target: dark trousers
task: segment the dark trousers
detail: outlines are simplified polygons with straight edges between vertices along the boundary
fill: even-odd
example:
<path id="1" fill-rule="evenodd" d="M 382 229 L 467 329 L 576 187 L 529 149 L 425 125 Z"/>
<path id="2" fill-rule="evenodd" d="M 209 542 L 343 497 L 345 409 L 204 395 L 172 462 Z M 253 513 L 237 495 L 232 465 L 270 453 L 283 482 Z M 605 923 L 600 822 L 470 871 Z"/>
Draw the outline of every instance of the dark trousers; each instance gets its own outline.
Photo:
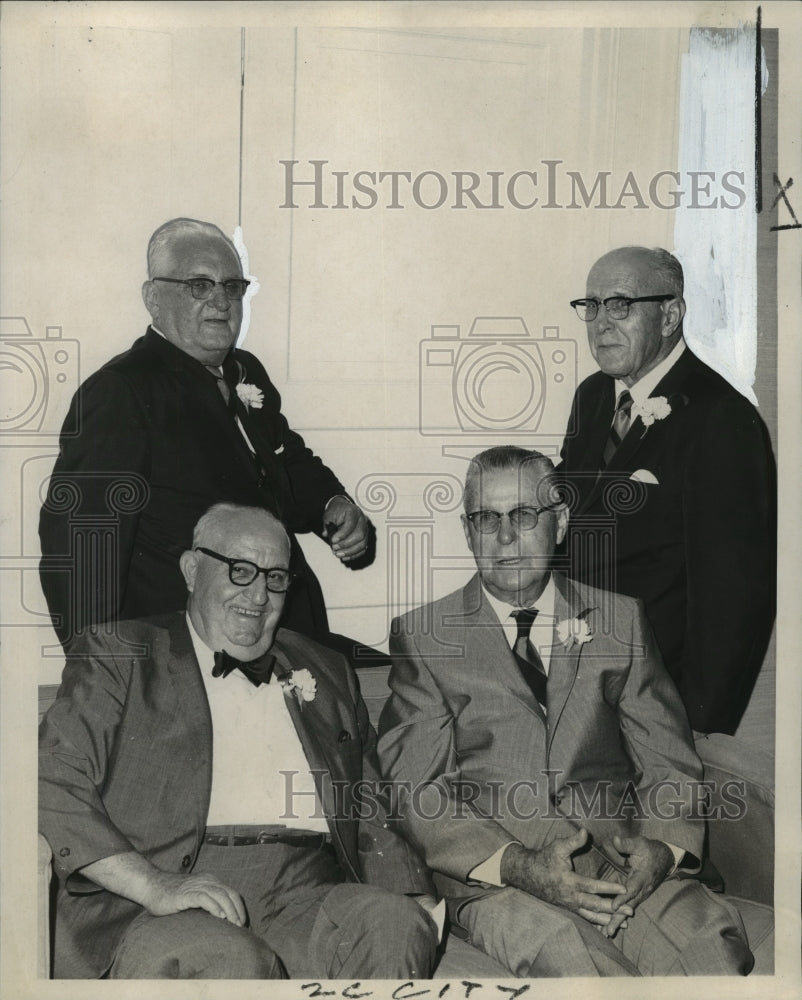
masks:
<path id="1" fill-rule="evenodd" d="M 162 917 L 141 913 L 131 925 L 117 953 L 111 973 L 112 978 L 280 978 L 283 969 L 289 978 L 410 979 L 430 977 L 435 962 L 436 931 L 432 920 L 415 901 L 375 886 L 347 883 L 330 845 L 312 848 L 274 843 L 232 847 L 203 846 L 194 871 L 210 873 L 242 895 L 248 914 L 248 926 L 240 929 L 197 909 Z"/>

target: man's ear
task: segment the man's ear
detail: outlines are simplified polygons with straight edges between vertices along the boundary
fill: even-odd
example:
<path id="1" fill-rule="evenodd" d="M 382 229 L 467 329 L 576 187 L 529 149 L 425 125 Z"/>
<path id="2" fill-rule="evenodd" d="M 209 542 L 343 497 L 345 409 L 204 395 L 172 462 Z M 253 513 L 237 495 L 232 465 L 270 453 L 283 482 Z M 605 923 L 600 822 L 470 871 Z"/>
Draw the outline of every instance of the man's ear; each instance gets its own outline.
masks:
<path id="1" fill-rule="evenodd" d="M 568 526 L 570 514 L 567 505 L 563 505 L 555 509 L 557 520 L 556 544 L 560 544 L 564 539 Z"/>
<path id="2" fill-rule="evenodd" d="M 472 553 L 474 552 L 473 539 L 471 531 L 471 525 L 466 515 L 462 513 L 461 520 L 467 544 L 469 549 Z"/>
<path id="3" fill-rule="evenodd" d="M 683 298 L 678 297 L 663 303 L 663 323 L 661 334 L 664 338 L 668 338 L 674 335 L 681 325 L 686 311 L 686 305 Z"/>
<path id="4" fill-rule="evenodd" d="M 179 562 L 180 568 L 189 592 L 193 592 L 198 563 L 198 559 L 197 555 L 194 551 L 188 550 L 182 553 Z"/>
<path id="5" fill-rule="evenodd" d="M 158 305 L 158 296 L 154 281 L 148 280 L 142 284 L 141 292 L 143 301 L 151 317 L 155 321 L 158 317 L 159 308 Z"/>

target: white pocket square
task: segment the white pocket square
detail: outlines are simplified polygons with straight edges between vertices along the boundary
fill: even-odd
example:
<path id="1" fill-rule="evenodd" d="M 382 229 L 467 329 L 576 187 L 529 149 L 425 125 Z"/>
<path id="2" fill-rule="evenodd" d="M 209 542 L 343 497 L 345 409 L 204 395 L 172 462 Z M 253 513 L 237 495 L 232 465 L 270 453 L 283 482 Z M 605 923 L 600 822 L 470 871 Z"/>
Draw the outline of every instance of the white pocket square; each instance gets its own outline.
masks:
<path id="1" fill-rule="evenodd" d="M 280 447 L 274 450 L 274 454 L 278 455 L 284 452 L 284 445 L 283 443 Z"/>
<path id="2" fill-rule="evenodd" d="M 636 481 L 650 484 L 659 485 L 659 482 L 651 471 L 644 469 L 639 469 L 632 473 L 629 478 Z"/>

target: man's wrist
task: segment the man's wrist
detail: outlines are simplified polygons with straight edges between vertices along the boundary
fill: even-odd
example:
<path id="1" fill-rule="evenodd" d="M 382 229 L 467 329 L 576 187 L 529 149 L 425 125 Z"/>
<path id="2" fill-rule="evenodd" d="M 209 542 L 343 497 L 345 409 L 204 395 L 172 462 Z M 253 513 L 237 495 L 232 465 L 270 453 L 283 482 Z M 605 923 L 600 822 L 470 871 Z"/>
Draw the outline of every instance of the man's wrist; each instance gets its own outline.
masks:
<path id="1" fill-rule="evenodd" d="M 522 881 L 521 876 L 522 867 L 531 852 L 526 849 L 519 842 L 509 843 L 502 856 L 500 866 L 500 874 L 502 886 L 520 887 Z"/>

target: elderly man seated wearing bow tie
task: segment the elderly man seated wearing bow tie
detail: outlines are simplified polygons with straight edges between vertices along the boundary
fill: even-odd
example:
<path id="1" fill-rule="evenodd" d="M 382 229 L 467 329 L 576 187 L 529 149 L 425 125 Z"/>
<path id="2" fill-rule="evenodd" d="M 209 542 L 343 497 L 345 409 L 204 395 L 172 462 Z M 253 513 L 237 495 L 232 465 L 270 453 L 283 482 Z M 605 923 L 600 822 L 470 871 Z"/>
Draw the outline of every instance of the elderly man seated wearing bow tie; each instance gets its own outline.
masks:
<path id="1" fill-rule="evenodd" d="M 56 978 L 281 978 L 419 978 L 431 975 L 438 936 L 429 876 L 414 851 L 390 828 L 379 796 L 365 809 L 354 788 L 378 778 L 374 736 L 351 669 L 339 655 L 278 626 L 290 582 L 288 536 L 278 519 L 261 509 L 219 503 L 201 518 L 180 564 L 189 592 L 188 611 L 122 624 L 117 632 L 86 634 L 68 658 L 57 698 L 40 730 L 40 828 L 52 847 L 58 883 L 54 968 Z"/>

